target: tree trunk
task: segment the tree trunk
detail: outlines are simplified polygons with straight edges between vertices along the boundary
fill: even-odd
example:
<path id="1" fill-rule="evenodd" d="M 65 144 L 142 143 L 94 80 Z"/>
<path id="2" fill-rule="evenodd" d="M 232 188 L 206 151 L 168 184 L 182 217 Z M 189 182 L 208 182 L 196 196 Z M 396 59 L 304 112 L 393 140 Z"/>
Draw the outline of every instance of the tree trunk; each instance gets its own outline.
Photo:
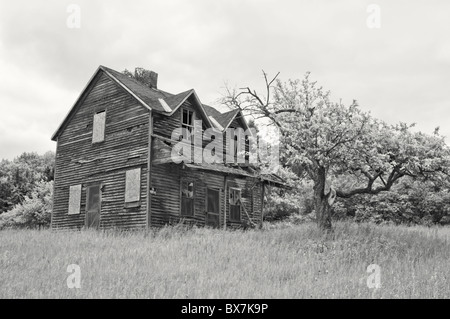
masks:
<path id="1" fill-rule="evenodd" d="M 331 214 L 331 203 L 330 197 L 333 196 L 331 190 L 325 195 L 326 172 L 325 168 L 320 167 L 318 171 L 317 177 L 314 182 L 314 205 L 316 216 L 316 220 L 320 229 L 327 232 L 332 231 Z"/>

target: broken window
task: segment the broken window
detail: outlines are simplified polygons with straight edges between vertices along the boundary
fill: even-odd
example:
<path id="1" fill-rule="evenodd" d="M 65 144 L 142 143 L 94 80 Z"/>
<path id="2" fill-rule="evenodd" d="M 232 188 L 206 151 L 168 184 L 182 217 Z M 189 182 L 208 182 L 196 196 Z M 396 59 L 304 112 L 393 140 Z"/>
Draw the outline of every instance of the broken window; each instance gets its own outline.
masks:
<path id="1" fill-rule="evenodd" d="M 186 180 L 182 180 L 181 183 L 181 215 L 186 216 L 193 216 L 194 214 L 194 182 L 192 181 Z"/>
<path id="2" fill-rule="evenodd" d="M 236 130 L 235 128 L 234 139 L 234 156 L 235 162 L 241 164 L 248 160 L 249 142 L 249 136 L 243 132 L 241 128 L 237 128 Z"/>
<path id="3" fill-rule="evenodd" d="M 69 201 L 68 214 L 80 214 L 81 194 L 82 185 L 77 185 L 73 186 L 70 186 L 69 193 Z"/>
<path id="4" fill-rule="evenodd" d="M 106 111 L 104 110 L 94 114 L 93 127 L 92 143 L 96 143 L 104 141 L 105 135 L 105 129 Z"/>
<path id="5" fill-rule="evenodd" d="M 229 195 L 230 215 L 230 221 L 240 221 L 241 219 L 241 190 L 236 188 L 230 188 L 229 191 Z"/>
<path id="6" fill-rule="evenodd" d="M 248 135 L 245 135 L 245 163 L 249 163 L 250 146 L 250 140 Z"/>
<path id="7" fill-rule="evenodd" d="M 235 161 L 237 160 L 238 150 L 238 137 L 236 134 L 234 137 L 234 155 Z"/>
<path id="8" fill-rule="evenodd" d="M 186 109 L 183 109 L 182 112 L 182 125 L 183 133 L 185 129 L 186 130 L 191 134 L 193 134 L 194 130 L 194 112 L 190 110 Z M 187 138 L 185 137 L 185 139 L 189 139 Z"/>
<path id="9" fill-rule="evenodd" d="M 142 169 L 138 168 L 136 169 L 128 170 L 126 173 L 125 198 L 125 203 L 139 203 L 140 199 L 141 170 Z"/>

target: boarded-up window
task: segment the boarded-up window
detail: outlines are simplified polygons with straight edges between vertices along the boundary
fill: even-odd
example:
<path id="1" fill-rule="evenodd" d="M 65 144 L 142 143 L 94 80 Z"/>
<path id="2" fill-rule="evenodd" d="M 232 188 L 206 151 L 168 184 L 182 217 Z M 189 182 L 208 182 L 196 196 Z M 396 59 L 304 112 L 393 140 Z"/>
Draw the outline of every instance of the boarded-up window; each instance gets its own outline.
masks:
<path id="1" fill-rule="evenodd" d="M 181 183 L 181 215 L 186 216 L 194 216 L 194 181 L 182 180 Z"/>
<path id="2" fill-rule="evenodd" d="M 101 112 L 97 112 L 94 116 L 93 124 L 93 128 L 92 143 L 96 143 L 104 141 L 105 135 L 105 130 L 106 112 L 104 111 L 99 111 Z"/>
<path id="3" fill-rule="evenodd" d="M 229 190 L 229 194 L 230 214 L 230 221 L 240 221 L 241 219 L 241 190 L 236 188 L 230 188 Z"/>
<path id="4" fill-rule="evenodd" d="M 125 203 L 135 202 L 139 202 L 140 198 L 140 194 L 141 174 L 141 168 L 136 168 L 138 169 L 128 170 L 126 173 L 125 197 Z"/>
<path id="5" fill-rule="evenodd" d="M 80 214 L 81 195 L 81 191 L 82 185 L 76 185 L 74 186 L 70 186 L 69 193 L 69 203 L 68 214 Z"/>

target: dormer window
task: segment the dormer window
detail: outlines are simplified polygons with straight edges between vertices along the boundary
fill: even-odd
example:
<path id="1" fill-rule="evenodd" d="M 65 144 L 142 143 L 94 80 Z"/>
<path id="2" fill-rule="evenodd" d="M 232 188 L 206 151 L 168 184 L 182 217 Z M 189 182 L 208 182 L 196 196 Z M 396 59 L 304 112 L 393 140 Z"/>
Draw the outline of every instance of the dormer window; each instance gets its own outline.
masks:
<path id="1" fill-rule="evenodd" d="M 194 130 L 194 112 L 190 110 L 186 109 L 183 109 L 182 112 L 182 129 L 184 129 L 188 130 L 190 134 L 192 134 Z"/>
<path id="2" fill-rule="evenodd" d="M 247 165 L 249 161 L 250 149 L 250 140 L 249 135 L 244 132 L 241 130 L 234 129 L 237 131 L 234 134 L 233 140 L 231 142 L 233 146 L 234 154 L 234 159 L 235 163 L 240 164 L 247 163 Z"/>

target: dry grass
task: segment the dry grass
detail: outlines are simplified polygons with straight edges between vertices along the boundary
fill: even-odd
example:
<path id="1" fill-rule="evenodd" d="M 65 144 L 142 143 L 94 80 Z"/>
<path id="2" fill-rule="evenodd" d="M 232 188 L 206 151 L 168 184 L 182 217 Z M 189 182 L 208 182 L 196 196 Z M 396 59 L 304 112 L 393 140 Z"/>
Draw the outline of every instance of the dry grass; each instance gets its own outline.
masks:
<path id="1" fill-rule="evenodd" d="M 226 231 L 207 229 L 192 229 L 187 231 L 179 228 L 165 228 L 156 233 L 134 232 L 65 232 L 0 230 L 0 298 L 450 298 L 450 228 L 436 228 L 380 226 L 364 224 L 337 223 L 334 240 L 325 240 L 312 224 L 252 231 Z M 369 275 L 366 271 L 368 264 L 378 264 L 381 268 L 381 289 L 368 289 L 366 282 Z M 78 264 L 81 269 L 81 289 L 68 289 L 66 281 L 70 274 L 66 271 L 68 264 Z"/>

